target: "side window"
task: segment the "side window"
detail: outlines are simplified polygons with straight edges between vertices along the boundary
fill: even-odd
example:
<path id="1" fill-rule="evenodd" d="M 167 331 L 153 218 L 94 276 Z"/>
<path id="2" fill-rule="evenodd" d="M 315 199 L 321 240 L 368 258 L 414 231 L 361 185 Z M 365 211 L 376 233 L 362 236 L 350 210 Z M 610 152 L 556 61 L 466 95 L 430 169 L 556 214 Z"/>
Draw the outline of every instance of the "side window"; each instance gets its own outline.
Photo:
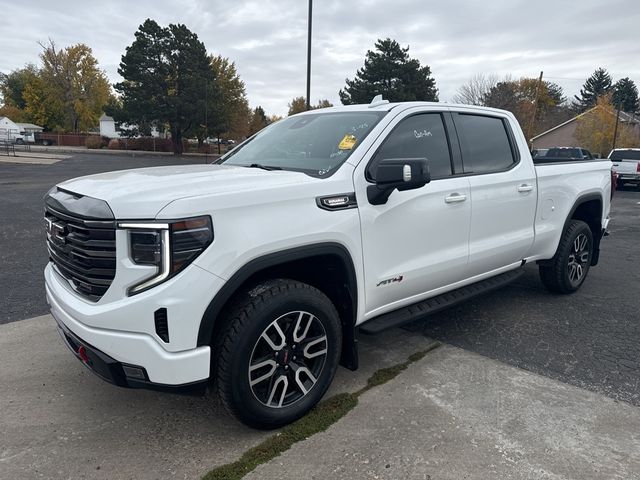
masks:
<path id="1" fill-rule="evenodd" d="M 461 143 L 465 173 L 489 173 L 507 170 L 516 162 L 507 130 L 503 119 L 495 117 L 465 114 L 460 113 L 454 118 Z"/>
<path id="2" fill-rule="evenodd" d="M 401 121 L 388 136 L 374 157 L 368 171 L 368 176 L 375 181 L 375 168 L 381 159 L 406 158 L 426 158 L 429 162 L 430 173 L 432 179 L 442 178 L 452 174 L 450 149 L 441 113 L 425 113 L 411 116 Z"/>

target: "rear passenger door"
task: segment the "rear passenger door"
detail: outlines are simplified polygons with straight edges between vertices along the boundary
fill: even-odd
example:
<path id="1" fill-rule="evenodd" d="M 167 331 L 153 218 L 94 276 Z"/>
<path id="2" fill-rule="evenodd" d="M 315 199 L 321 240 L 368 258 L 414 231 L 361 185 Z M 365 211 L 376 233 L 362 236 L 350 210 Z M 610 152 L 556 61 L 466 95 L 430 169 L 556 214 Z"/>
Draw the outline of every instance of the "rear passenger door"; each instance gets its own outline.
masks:
<path id="1" fill-rule="evenodd" d="M 471 217 L 468 272 L 471 277 L 519 262 L 528 254 L 534 239 L 534 223 L 537 201 L 537 181 L 532 159 L 521 158 L 515 135 L 510 126 L 508 117 L 490 113 L 482 114 L 459 111 L 453 115 L 460 143 L 464 172 L 470 183 L 472 213 Z"/>

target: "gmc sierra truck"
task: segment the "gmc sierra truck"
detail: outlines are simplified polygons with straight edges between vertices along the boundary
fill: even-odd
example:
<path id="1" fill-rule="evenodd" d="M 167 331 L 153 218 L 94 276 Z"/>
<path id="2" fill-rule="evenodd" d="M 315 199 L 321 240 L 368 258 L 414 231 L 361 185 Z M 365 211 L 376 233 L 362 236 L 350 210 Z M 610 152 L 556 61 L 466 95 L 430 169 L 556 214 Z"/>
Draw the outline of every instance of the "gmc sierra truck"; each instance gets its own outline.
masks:
<path id="1" fill-rule="evenodd" d="M 213 385 L 230 412 L 243 422 L 257 428 L 273 428 L 293 421 L 308 412 L 325 394 L 339 365 L 358 368 L 357 333 L 375 333 L 418 318 L 516 279 L 526 264 L 538 263 L 542 283 L 553 292 L 567 294 L 577 291 L 598 259 L 601 240 L 608 226 L 611 193 L 611 160 L 589 160 L 534 165 L 522 132 L 512 113 L 494 109 L 423 102 L 390 103 L 377 97 L 371 104 L 334 107 L 290 116 L 264 129 L 212 164 L 137 169 L 94 175 L 62 182 L 45 196 L 45 220 L 50 261 L 45 270 L 46 296 L 64 342 L 87 367 L 104 379 L 120 386 L 182 391 Z"/>

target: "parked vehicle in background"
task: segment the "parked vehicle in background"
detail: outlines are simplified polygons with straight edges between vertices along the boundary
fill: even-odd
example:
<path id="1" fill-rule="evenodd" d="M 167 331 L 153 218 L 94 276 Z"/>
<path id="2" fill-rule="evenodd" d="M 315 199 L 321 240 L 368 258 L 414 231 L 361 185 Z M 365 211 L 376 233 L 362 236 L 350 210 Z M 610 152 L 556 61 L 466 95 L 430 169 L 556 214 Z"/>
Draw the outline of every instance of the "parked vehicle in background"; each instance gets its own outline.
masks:
<path id="1" fill-rule="evenodd" d="M 538 149 L 533 149 L 531 152 L 533 158 L 541 157 L 545 155 L 547 155 L 546 154 L 548 150 L 547 148 L 542 148 Z"/>
<path id="2" fill-rule="evenodd" d="M 209 138 L 208 138 L 204 140 L 205 145 L 206 144 L 212 144 L 229 145 L 235 145 L 236 143 L 234 140 L 230 139 Z"/>
<path id="3" fill-rule="evenodd" d="M 599 259 L 600 244 L 609 222 L 612 166 L 608 160 L 534 164 L 519 124 L 511 112 L 488 108 L 423 102 L 393 103 L 376 98 L 372 104 L 332 107 L 293 115 L 268 126 L 210 165 L 183 165 L 112 172 L 66 181 L 51 189 L 44 200 L 49 262 L 45 270 L 46 296 L 63 338 L 79 360 L 105 380 L 127 387 L 182 389 L 205 385 L 212 380 L 226 408 L 247 425 L 271 429 L 296 420 L 310 410 L 326 393 L 339 363 L 353 370 L 358 366 L 357 335 L 395 327 L 510 282 L 522 273 L 524 264 L 538 264 L 542 283 L 552 292 L 567 294 L 577 291 Z"/>
<path id="4" fill-rule="evenodd" d="M 55 144 L 55 141 L 45 138 L 46 139 L 41 138 L 41 132 L 25 132 L 24 135 L 25 143 L 29 144 L 49 146 Z"/>
<path id="5" fill-rule="evenodd" d="M 575 161 L 592 160 L 594 157 L 591 152 L 585 149 L 577 147 L 555 147 L 547 149 L 543 155 L 535 155 L 533 158 L 536 163 L 541 162 L 545 163 L 552 162 L 560 162 Z"/>
<path id="6" fill-rule="evenodd" d="M 21 145 L 26 143 L 24 134 L 19 132 L 4 128 L 0 128 L 0 142 L 5 142 L 14 144 Z"/>
<path id="7" fill-rule="evenodd" d="M 612 150 L 608 157 L 612 162 L 612 166 L 617 175 L 617 184 L 618 188 L 622 188 L 627 183 L 633 183 L 640 188 L 640 148 L 622 148 Z"/>

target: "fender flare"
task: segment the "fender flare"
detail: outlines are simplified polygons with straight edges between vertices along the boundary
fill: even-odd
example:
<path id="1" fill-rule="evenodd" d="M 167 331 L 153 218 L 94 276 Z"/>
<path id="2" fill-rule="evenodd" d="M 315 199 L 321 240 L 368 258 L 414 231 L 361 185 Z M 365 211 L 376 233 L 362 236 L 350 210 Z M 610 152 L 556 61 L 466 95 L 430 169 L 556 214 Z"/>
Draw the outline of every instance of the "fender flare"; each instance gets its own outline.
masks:
<path id="1" fill-rule="evenodd" d="M 254 259 L 245 264 L 236 271 L 216 294 L 210 302 L 201 320 L 197 340 L 197 346 L 207 346 L 212 345 L 214 329 L 222 309 L 244 283 L 255 274 L 263 270 L 293 261 L 324 255 L 332 255 L 340 258 L 347 273 L 346 283 L 351 302 L 351 318 L 347 319 L 349 323 L 343 326 L 343 340 L 342 363 L 349 368 L 357 369 L 357 341 L 355 333 L 355 324 L 357 313 L 357 304 L 358 296 L 356 272 L 351 255 L 344 245 L 334 242 L 325 242 L 316 244 L 297 247 L 264 255 Z"/>

